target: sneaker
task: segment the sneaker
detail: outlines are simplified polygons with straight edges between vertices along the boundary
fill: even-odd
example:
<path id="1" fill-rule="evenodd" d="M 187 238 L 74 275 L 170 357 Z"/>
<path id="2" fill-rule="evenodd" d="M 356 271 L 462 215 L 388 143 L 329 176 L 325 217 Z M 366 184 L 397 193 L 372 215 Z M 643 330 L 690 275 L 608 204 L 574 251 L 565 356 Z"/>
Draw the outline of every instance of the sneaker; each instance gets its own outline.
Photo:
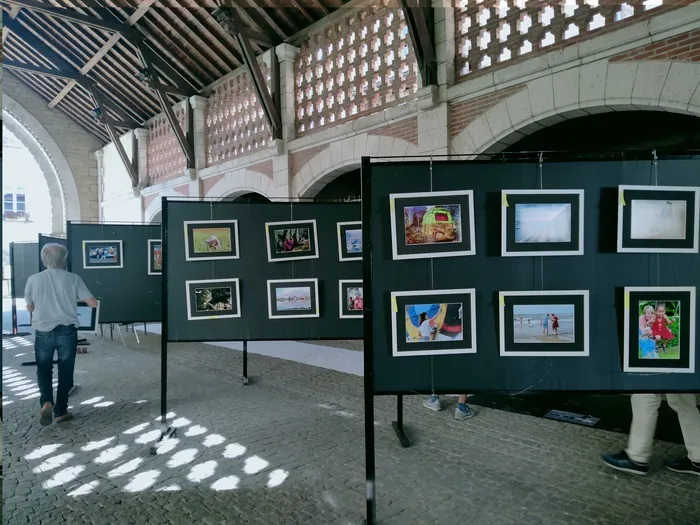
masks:
<path id="1" fill-rule="evenodd" d="M 605 454 L 600 457 L 604 462 L 604 463 L 614 469 L 638 475 L 647 475 L 649 471 L 649 467 L 648 464 L 637 463 L 631 460 L 625 451 L 614 454 Z"/>
<path id="2" fill-rule="evenodd" d="M 475 416 L 474 410 L 467 404 L 463 412 L 458 406 L 455 410 L 455 420 L 463 420 L 468 419 Z"/>
<path id="3" fill-rule="evenodd" d="M 665 461 L 664 466 L 669 470 L 679 473 L 687 474 L 691 474 L 700 476 L 700 463 L 692 462 L 687 456 L 683 458 L 678 460 Z"/>
<path id="4" fill-rule="evenodd" d="M 62 415 L 54 418 L 54 423 L 61 423 L 73 419 L 73 415 L 69 412 L 66 412 Z"/>
<path id="5" fill-rule="evenodd" d="M 442 410 L 442 405 L 439 396 L 432 396 L 425 399 L 422 405 L 427 408 L 436 412 Z"/>
<path id="6" fill-rule="evenodd" d="M 46 402 L 42 407 L 40 411 L 40 422 L 42 426 L 46 426 L 51 424 L 52 420 L 52 416 L 53 404 L 50 402 Z"/>

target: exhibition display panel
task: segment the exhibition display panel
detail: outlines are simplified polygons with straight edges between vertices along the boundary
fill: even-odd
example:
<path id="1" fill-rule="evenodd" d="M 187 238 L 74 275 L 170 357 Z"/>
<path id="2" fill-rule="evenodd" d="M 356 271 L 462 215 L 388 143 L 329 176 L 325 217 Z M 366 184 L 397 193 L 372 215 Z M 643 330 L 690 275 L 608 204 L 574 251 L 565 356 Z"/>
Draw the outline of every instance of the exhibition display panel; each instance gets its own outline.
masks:
<path id="1" fill-rule="evenodd" d="M 28 332 L 20 332 L 19 329 L 17 314 L 16 299 L 20 299 L 24 298 L 26 284 L 29 276 L 39 271 L 39 246 L 37 242 L 13 242 L 9 244 L 10 280 L 11 312 L 11 328 L 5 336 L 19 336 L 28 335 Z"/>
<path id="2" fill-rule="evenodd" d="M 38 234 L 38 251 L 39 267 L 39 271 L 45 270 L 46 268 L 41 260 L 41 251 L 46 244 L 58 244 L 63 246 L 67 248 L 67 239 L 64 237 L 55 236 L 43 234 Z"/>

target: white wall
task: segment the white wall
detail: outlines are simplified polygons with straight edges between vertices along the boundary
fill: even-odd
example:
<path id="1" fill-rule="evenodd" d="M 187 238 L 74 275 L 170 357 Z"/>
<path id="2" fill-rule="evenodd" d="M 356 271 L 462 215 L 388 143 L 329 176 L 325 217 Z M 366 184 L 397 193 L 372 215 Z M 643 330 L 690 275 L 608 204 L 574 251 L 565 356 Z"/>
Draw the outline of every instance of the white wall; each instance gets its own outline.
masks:
<path id="1" fill-rule="evenodd" d="M 102 206 L 102 213 L 101 222 L 128 222 L 141 223 L 143 219 L 142 212 L 142 201 L 140 196 L 134 196 L 130 193 L 129 195 L 119 199 L 112 200 L 108 202 L 104 202 Z"/>
<path id="2" fill-rule="evenodd" d="M 132 195 L 132 182 L 127 170 L 113 142 L 103 148 L 102 192 L 101 199 L 103 203 L 110 200 L 127 195 Z M 131 162 L 133 162 L 133 155 L 134 137 L 133 132 L 129 132 L 119 138 Z"/>

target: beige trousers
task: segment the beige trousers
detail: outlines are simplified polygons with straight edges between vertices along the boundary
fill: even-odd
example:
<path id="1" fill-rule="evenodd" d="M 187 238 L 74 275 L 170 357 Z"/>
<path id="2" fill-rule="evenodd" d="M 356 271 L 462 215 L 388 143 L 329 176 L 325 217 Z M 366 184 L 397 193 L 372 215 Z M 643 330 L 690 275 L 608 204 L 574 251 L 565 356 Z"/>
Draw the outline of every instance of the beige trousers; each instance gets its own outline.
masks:
<path id="1" fill-rule="evenodd" d="M 634 461 L 640 463 L 649 463 L 652 452 L 652 446 L 656 428 L 658 410 L 665 396 L 670 407 L 677 413 L 689 459 L 696 463 L 700 463 L 700 412 L 697 407 L 695 394 L 635 394 L 630 397 L 633 415 L 626 454 Z"/>

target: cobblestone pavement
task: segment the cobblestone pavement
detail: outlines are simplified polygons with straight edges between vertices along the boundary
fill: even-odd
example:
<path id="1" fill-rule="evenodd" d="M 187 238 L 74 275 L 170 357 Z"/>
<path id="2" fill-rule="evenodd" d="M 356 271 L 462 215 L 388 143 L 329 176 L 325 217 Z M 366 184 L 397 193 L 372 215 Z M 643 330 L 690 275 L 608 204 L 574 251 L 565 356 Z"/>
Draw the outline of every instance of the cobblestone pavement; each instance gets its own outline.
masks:
<path id="1" fill-rule="evenodd" d="M 239 524 L 282 525 L 305 524 L 361 524 L 365 514 L 362 378 L 282 360 L 253 355 L 250 359 L 251 386 L 240 383 L 241 352 L 200 344 L 169 344 L 169 419 L 179 430 L 177 438 L 164 443 L 155 457 L 148 450 L 159 434 L 159 337 L 142 335 L 138 345 L 132 332 L 125 336 L 127 345 L 94 339 L 88 354 L 78 356 L 76 380 L 81 389 L 71 397 L 75 421 L 43 428 L 37 422 L 38 403 L 33 368 L 19 365 L 32 357 L 32 349 L 17 339 L 4 340 L 4 524 L 48 525 L 89 523 L 98 525 Z M 435 413 L 422 409 L 420 396 L 406 398 L 406 426 L 415 446 L 401 449 L 391 427 L 395 406 L 392 398 L 377 398 L 376 438 L 378 517 L 380 525 L 464 524 L 477 525 L 698 525 L 700 521 L 700 482 L 656 468 L 651 476 L 640 479 L 607 470 L 598 459 L 599 452 L 621 448 L 625 435 L 482 408 L 475 419 L 460 423 L 452 419 L 452 410 Z M 677 446 L 659 442 L 654 446 L 657 459 L 683 451 Z"/>

